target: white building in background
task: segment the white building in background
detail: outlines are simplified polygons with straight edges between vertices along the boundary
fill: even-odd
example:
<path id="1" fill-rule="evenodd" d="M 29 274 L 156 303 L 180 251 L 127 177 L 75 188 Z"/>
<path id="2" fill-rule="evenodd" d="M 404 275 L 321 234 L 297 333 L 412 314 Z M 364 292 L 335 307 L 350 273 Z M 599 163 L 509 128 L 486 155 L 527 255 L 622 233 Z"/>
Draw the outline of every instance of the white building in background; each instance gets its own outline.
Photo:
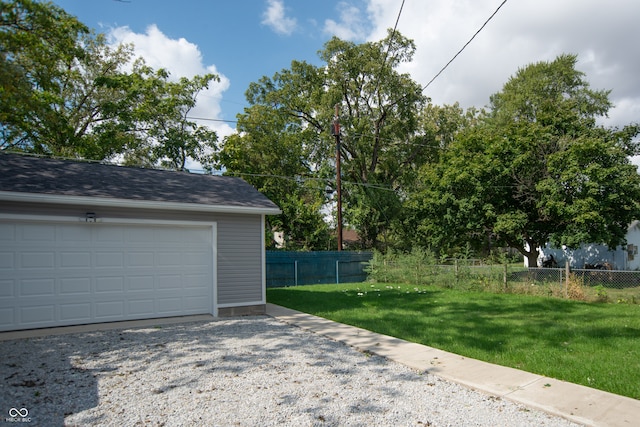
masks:
<path id="1" fill-rule="evenodd" d="M 610 267 L 615 270 L 629 270 L 631 271 L 640 270 L 640 255 L 637 250 L 640 246 L 640 221 L 634 221 L 630 225 L 627 231 L 626 238 L 627 242 L 626 246 L 620 246 L 614 250 L 609 249 L 606 245 L 594 244 L 587 244 L 575 249 L 571 249 L 564 246 L 560 248 L 551 247 L 548 243 L 545 247 L 540 248 L 540 254 L 537 261 L 537 267 L 542 267 L 544 261 L 548 261 L 553 257 L 559 267 L 563 267 L 568 261 L 571 268 L 597 268 Z M 527 258 L 525 256 L 524 261 L 525 266 L 529 267 Z"/>

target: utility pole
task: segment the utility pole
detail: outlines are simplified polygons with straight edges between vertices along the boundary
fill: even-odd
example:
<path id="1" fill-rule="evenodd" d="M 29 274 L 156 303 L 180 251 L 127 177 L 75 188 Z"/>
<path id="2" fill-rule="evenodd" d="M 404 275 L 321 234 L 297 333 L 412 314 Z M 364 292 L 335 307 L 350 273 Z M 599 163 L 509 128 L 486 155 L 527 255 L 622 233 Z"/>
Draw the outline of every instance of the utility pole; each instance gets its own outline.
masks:
<path id="1" fill-rule="evenodd" d="M 336 176 L 337 198 L 337 250 L 342 252 L 342 211 L 341 188 L 341 148 L 340 135 L 339 112 L 339 104 L 335 104 L 335 115 L 331 133 L 335 136 L 336 142 Z"/>

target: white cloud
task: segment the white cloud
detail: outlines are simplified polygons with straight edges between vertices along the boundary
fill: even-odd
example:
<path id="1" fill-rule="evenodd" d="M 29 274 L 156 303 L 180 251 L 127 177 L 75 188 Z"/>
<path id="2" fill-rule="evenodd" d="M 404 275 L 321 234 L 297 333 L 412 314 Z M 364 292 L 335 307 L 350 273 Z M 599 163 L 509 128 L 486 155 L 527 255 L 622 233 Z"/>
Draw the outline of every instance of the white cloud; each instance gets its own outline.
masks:
<path id="1" fill-rule="evenodd" d="M 220 73 L 213 64 L 205 66 L 199 47 L 183 38 L 175 39 L 168 38 L 156 25 L 152 25 L 147 28 L 145 33 L 135 33 L 128 27 L 120 27 L 111 29 L 109 33 L 110 40 L 113 44 L 124 43 L 134 43 L 134 56 L 144 58 L 147 64 L 155 69 L 163 68 L 170 72 L 170 79 L 177 80 L 182 77 L 191 78 L 196 75 L 203 75 L 209 73 L 217 74 L 220 78 L 220 82 L 211 82 L 208 89 L 200 92 L 196 105 L 188 115 L 210 119 L 219 119 L 221 115 L 220 101 L 224 92 L 229 88 L 230 82 L 228 78 Z M 225 136 L 234 133 L 234 129 L 224 122 L 218 122 L 207 120 L 193 120 L 202 125 L 207 126 L 216 131 L 220 141 Z"/>
<path id="2" fill-rule="evenodd" d="M 534 62 L 551 60 L 563 53 L 578 55 L 578 69 L 584 72 L 593 89 L 612 90 L 610 98 L 616 107 L 610 111 L 610 118 L 607 124 L 618 125 L 640 120 L 640 78 L 636 72 L 640 67 L 640 27 L 636 22 L 640 12 L 640 3 L 636 0 L 518 0 L 507 2 L 457 59 L 424 92 L 437 104 L 451 104 L 457 101 L 464 107 L 488 105 L 490 95 L 497 92 L 518 69 Z M 482 25 L 500 4 L 501 0 L 432 0 L 406 2 L 398 26 L 399 31 L 416 42 L 417 49 L 413 63 L 404 65 L 400 71 L 409 72 L 416 81 L 425 86 Z M 386 30 L 394 26 L 400 6 L 398 0 L 368 0 L 368 9 L 373 25 L 367 40 L 379 40 L 386 36 Z"/>
<path id="3" fill-rule="evenodd" d="M 344 2 L 340 2 L 337 7 L 339 15 L 339 21 L 329 19 L 325 20 L 323 31 L 327 34 L 338 37 L 344 40 L 358 41 L 366 38 L 367 32 L 369 26 L 363 15 L 362 11 L 356 6 Z"/>
<path id="4" fill-rule="evenodd" d="M 267 25 L 277 33 L 284 35 L 291 35 L 296 28 L 297 23 L 296 19 L 287 17 L 285 13 L 285 9 L 283 0 L 267 0 L 268 6 L 263 15 L 263 19 L 262 24 Z"/>

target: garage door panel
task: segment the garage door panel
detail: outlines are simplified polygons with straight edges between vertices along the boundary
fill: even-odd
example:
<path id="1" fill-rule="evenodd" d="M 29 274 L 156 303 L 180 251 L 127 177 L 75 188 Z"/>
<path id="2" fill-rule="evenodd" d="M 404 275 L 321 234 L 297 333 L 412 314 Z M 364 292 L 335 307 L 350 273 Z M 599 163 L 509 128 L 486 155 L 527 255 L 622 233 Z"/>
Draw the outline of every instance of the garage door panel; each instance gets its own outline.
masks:
<path id="1" fill-rule="evenodd" d="M 87 251 L 65 251 L 59 253 L 59 267 L 62 269 L 69 269 L 78 268 L 87 269 L 92 267 L 91 260 L 91 253 Z"/>
<path id="2" fill-rule="evenodd" d="M 4 307 L 6 308 L 0 308 L 0 324 L 5 325 L 15 324 L 17 320 L 16 309 L 14 308 L 8 307 Z"/>
<path id="3" fill-rule="evenodd" d="M 20 296 L 31 297 L 36 297 L 55 296 L 55 280 L 52 278 L 47 278 L 45 279 L 25 279 L 20 281 L 19 290 L 20 288 Z"/>
<path id="4" fill-rule="evenodd" d="M 55 259 L 56 259 L 54 251 L 40 252 L 23 252 L 18 254 L 20 259 L 19 268 L 22 269 L 51 269 L 55 267 Z"/>
<path id="5" fill-rule="evenodd" d="M 120 299 L 116 299 L 118 300 L 103 301 L 95 303 L 95 317 L 97 320 L 104 321 L 108 320 L 121 319 L 125 317 L 125 312 L 124 308 L 125 304 L 124 300 Z"/>
<path id="6" fill-rule="evenodd" d="M 14 242 L 16 239 L 16 227 L 14 224 L 4 223 L 0 223 L 0 242 Z"/>
<path id="7" fill-rule="evenodd" d="M 56 306 L 53 304 L 49 304 L 45 305 L 34 305 L 24 306 L 19 308 L 19 321 L 25 325 L 38 325 L 45 323 L 55 322 L 56 318 L 55 314 L 56 310 Z"/>
<path id="8" fill-rule="evenodd" d="M 48 242 L 56 242 L 56 226 L 47 224 L 30 224 L 30 227 L 20 227 L 18 235 L 22 238 L 20 240 L 27 242 L 31 241 L 35 241 L 43 243 Z"/>
<path id="9" fill-rule="evenodd" d="M 128 276 L 126 279 L 126 288 L 129 293 L 142 292 L 146 292 L 154 289 L 154 278 L 151 274 L 147 276 Z"/>
<path id="10" fill-rule="evenodd" d="M 123 227 L 99 227 L 94 228 L 95 232 L 94 235 L 95 240 L 100 243 L 116 243 L 123 244 L 124 242 L 125 231 Z"/>
<path id="11" fill-rule="evenodd" d="M 14 253 L 12 252 L 0 252 L 0 274 L 1 274 L 3 270 L 16 268 L 15 260 L 16 258 Z"/>
<path id="12" fill-rule="evenodd" d="M 9 224 L 0 221 L 0 331 L 179 315 L 213 313 L 213 247 L 211 227 L 203 226 L 126 225 L 73 223 L 45 224 L 24 222 Z"/>
<path id="13" fill-rule="evenodd" d="M 57 230 L 59 236 L 58 241 L 64 243 L 69 242 L 86 246 L 90 243 L 91 239 L 91 227 L 79 227 L 76 225 L 58 225 Z"/>
<path id="14" fill-rule="evenodd" d="M 118 268 L 122 269 L 124 266 L 124 258 L 125 254 L 122 252 L 96 252 L 95 254 L 96 268 Z"/>
<path id="15" fill-rule="evenodd" d="M 169 290 L 173 292 L 181 287 L 181 275 L 166 275 L 164 276 L 157 277 L 156 282 L 157 287 L 155 288 L 159 291 L 164 290 Z"/>
<path id="16" fill-rule="evenodd" d="M 182 265 L 182 256 L 181 252 L 162 252 L 156 254 L 156 266 L 161 267 L 174 266 L 178 266 Z"/>
<path id="17" fill-rule="evenodd" d="M 138 252 L 130 251 L 126 259 L 127 261 L 127 267 L 153 267 L 155 264 L 155 260 L 154 253 L 149 251 L 147 252 Z"/>
<path id="18" fill-rule="evenodd" d="M 171 246 L 175 244 L 178 244 L 184 241 L 183 239 L 182 232 L 179 230 L 172 229 L 162 230 L 156 228 L 155 238 L 156 242 L 161 243 L 165 243 Z M 185 233 L 189 232 L 185 230 Z"/>
<path id="19" fill-rule="evenodd" d="M 205 266 L 209 265 L 209 259 L 210 253 L 202 251 L 196 252 L 189 252 L 183 253 L 184 261 L 184 265 L 195 266 Z"/>
<path id="20" fill-rule="evenodd" d="M 143 316 L 149 316 L 154 314 L 155 310 L 155 303 L 153 299 L 142 299 L 138 300 L 133 298 L 129 298 L 127 302 L 128 312 L 133 315 L 135 314 Z"/>
<path id="21" fill-rule="evenodd" d="M 135 228 L 130 230 L 130 232 L 125 235 L 125 239 L 127 243 L 130 243 L 147 245 L 151 242 L 154 242 L 154 236 L 156 231 L 156 227 L 147 227 L 143 228 Z"/>
<path id="22" fill-rule="evenodd" d="M 193 229 L 188 230 L 183 234 L 181 236 L 182 241 L 190 245 L 199 245 L 210 241 L 210 237 L 205 233 L 202 232 L 202 230 L 193 228 Z"/>
<path id="23" fill-rule="evenodd" d="M 13 297 L 17 295 L 16 288 L 16 282 L 15 280 L 7 279 L 0 279 L 0 298 L 2 298 Z"/>
<path id="24" fill-rule="evenodd" d="M 206 302 L 201 299 L 203 298 L 195 297 L 185 297 L 184 302 L 183 311 L 190 313 L 197 313 L 201 312 L 206 309 Z"/>
<path id="25" fill-rule="evenodd" d="M 91 277 L 68 277 L 66 278 L 60 278 L 59 281 L 60 285 L 59 290 L 60 295 L 68 297 L 75 295 L 84 295 L 88 296 L 91 292 Z"/>
<path id="26" fill-rule="evenodd" d="M 91 309 L 92 311 L 91 303 L 78 303 L 72 304 L 64 303 L 59 305 L 59 318 L 61 322 L 78 321 L 91 317 Z"/>
<path id="27" fill-rule="evenodd" d="M 124 289 L 124 277 L 120 276 L 116 276 L 112 277 L 100 277 L 96 278 L 96 285 L 95 287 L 96 293 L 112 293 L 116 292 L 123 293 Z"/>
<path id="28" fill-rule="evenodd" d="M 184 288 L 204 288 L 208 286 L 209 280 L 209 275 L 205 273 L 201 274 L 184 275 Z"/>
<path id="29" fill-rule="evenodd" d="M 167 298 L 158 298 L 156 307 L 158 312 L 167 315 L 177 315 L 177 313 L 181 313 L 182 311 L 181 299 L 176 297 L 169 297 Z"/>

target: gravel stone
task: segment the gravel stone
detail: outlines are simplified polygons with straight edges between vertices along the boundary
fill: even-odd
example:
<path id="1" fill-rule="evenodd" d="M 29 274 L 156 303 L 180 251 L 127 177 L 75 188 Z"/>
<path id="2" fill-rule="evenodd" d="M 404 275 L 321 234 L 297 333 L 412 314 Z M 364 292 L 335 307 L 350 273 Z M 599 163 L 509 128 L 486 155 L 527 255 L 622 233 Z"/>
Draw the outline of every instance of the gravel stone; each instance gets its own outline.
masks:
<path id="1" fill-rule="evenodd" d="M 576 426 L 572 422 L 417 371 L 380 357 L 359 352 L 343 344 L 267 317 L 252 317 L 216 319 L 212 321 L 52 336 L 0 342 L 0 421 L 10 421 L 10 408 L 27 408 L 29 425 L 130 426 L 400 426 Z"/>

